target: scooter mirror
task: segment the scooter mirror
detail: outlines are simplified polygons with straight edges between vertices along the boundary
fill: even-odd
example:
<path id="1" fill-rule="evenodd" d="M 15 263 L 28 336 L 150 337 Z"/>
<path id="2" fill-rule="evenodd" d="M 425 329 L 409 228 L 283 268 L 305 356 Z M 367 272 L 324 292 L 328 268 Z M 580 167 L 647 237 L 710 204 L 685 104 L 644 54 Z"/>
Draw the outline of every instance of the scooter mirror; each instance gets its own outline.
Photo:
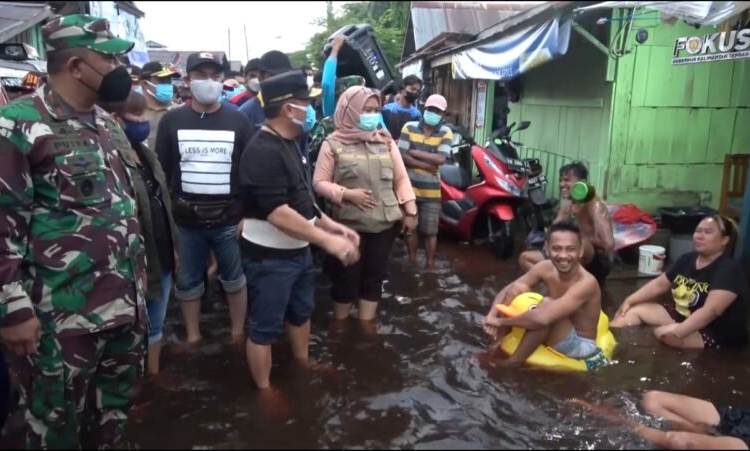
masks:
<path id="1" fill-rule="evenodd" d="M 526 129 L 530 127 L 531 123 L 530 121 L 522 121 L 518 127 L 515 131 L 525 130 Z"/>

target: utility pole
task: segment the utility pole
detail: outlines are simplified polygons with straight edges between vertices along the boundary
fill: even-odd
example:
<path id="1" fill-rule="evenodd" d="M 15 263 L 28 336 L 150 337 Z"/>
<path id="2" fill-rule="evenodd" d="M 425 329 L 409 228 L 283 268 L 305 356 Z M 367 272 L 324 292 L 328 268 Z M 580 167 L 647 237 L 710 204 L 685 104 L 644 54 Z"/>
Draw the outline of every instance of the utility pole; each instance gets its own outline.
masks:
<path id="1" fill-rule="evenodd" d="M 246 61 L 250 61 L 249 43 L 246 25 L 243 25 L 245 42 L 246 50 Z"/>
<path id="2" fill-rule="evenodd" d="M 330 31 L 333 25 L 334 18 L 333 9 L 333 2 L 331 1 L 326 1 L 326 28 Z"/>
<path id="3" fill-rule="evenodd" d="M 227 57 L 230 61 L 231 59 L 231 27 L 228 27 L 228 46 Z"/>

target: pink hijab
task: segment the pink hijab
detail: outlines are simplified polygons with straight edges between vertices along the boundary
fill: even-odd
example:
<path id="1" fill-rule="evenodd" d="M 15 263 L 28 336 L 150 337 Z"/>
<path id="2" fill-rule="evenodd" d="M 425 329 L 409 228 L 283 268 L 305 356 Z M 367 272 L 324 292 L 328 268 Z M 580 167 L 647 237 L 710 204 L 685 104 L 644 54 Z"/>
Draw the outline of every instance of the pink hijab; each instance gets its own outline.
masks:
<path id="1" fill-rule="evenodd" d="M 361 130 L 358 126 L 360 117 L 368 100 L 374 97 L 380 102 L 380 97 L 377 92 L 369 88 L 361 86 L 352 86 L 344 91 L 341 95 L 337 103 L 334 118 L 335 131 L 329 135 L 331 139 L 341 142 L 343 144 L 350 145 L 365 142 L 371 142 L 387 144 L 392 141 L 392 138 L 387 130 L 383 129 L 369 131 Z"/>

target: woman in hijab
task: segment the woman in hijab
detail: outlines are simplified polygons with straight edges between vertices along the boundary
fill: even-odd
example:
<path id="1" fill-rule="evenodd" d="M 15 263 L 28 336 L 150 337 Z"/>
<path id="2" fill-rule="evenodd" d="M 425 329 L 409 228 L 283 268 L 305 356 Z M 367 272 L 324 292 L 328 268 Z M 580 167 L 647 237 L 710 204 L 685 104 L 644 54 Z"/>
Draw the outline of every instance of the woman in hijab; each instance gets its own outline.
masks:
<path id="1" fill-rule="evenodd" d="M 360 235 L 360 261 L 346 268 L 335 259 L 329 259 L 327 266 L 332 284 L 331 295 L 335 303 L 334 316 L 339 322 L 348 318 L 352 302 L 358 301 L 358 318 L 365 324 L 371 324 L 382 296 L 382 283 L 385 277 L 392 244 L 398 232 L 398 223 L 402 233 L 410 235 L 415 228 L 417 211 L 414 194 L 398 147 L 386 129 L 379 129 L 381 104 L 379 92 L 362 86 L 354 86 L 345 90 L 338 100 L 334 115 L 335 131 L 326 138 L 322 145 L 316 164 L 313 180 L 314 191 L 331 203 L 333 219 L 356 230 Z"/>

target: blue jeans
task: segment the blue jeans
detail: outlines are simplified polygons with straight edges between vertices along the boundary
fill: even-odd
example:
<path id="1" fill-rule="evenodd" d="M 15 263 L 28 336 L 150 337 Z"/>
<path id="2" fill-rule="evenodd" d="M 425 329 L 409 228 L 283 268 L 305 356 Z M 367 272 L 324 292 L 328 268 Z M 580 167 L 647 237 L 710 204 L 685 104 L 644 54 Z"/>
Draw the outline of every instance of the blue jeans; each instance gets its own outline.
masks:
<path id="1" fill-rule="evenodd" d="M 210 251 L 214 252 L 217 261 L 220 284 L 226 293 L 234 293 L 245 287 L 246 279 L 243 273 L 239 245 L 236 235 L 237 227 L 233 225 L 213 228 L 201 229 L 178 227 L 178 253 L 180 261 L 180 267 L 176 276 L 175 297 L 180 300 L 185 301 L 199 300 L 204 294 L 206 289 L 204 282 L 207 269 L 207 262 Z"/>
<path id="2" fill-rule="evenodd" d="M 167 308 L 172 286 L 172 272 L 167 272 L 162 275 L 161 280 L 161 286 L 162 290 L 160 298 L 154 299 L 147 297 L 146 302 L 149 329 L 148 327 L 148 345 L 161 341 L 163 334 L 163 327 L 166 315 Z"/>
<path id="3" fill-rule="evenodd" d="M 258 345 L 271 345 L 283 332 L 285 322 L 295 326 L 301 326 L 310 320 L 314 307 L 315 277 L 312 255 L 309 248 L 305 255 L 287 259 L 256 259 L 248 257 L 242 259 L 248 283 L 249 314 L 250 316 L 248 337 L 251 342 Z"/>

